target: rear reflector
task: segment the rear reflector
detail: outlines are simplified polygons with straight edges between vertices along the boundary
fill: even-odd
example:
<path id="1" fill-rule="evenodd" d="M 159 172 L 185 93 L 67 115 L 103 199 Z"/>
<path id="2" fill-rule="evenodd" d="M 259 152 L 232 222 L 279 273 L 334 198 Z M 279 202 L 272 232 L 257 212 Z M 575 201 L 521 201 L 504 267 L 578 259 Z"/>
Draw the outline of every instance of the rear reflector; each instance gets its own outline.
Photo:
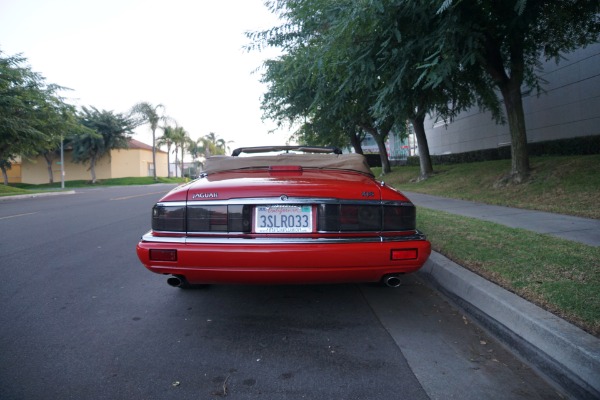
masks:
<path id="1" fill-rule="evenodd" d="M 413 260 L 418 258 L 418 249 L 392 249 L 391 252 L 391 260 Z"/>
<path id="2" fill-rule="evenodd" d="M 177 261 L 177 250 L 169 250 L 155 249 L 151 249 L 149 254 L 150 258 L 150 260 L 155 261 Z"/>

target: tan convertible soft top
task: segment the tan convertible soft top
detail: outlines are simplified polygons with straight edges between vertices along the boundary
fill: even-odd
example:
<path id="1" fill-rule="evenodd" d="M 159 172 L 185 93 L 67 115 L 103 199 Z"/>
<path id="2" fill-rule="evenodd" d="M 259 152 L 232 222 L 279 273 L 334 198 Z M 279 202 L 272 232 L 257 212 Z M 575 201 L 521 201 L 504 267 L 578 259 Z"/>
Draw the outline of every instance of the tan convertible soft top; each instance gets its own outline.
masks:
<path id="1" fill-rule="evenodd" d="M 373 175 L 364 156 L 359 154 L 352 153 L 350 154 L 283 154 L 271 156 L 254 156 L 248 157 L 216 156 L 210 157 L 206 160 L 205 167 L 203 172 L 208 173 L 254 167 L 265 167 L 286 165 L 295 166 L 301 166 L 305 168 L 339 169 L 348 170 L 352 170 L 371 175 Z"/>

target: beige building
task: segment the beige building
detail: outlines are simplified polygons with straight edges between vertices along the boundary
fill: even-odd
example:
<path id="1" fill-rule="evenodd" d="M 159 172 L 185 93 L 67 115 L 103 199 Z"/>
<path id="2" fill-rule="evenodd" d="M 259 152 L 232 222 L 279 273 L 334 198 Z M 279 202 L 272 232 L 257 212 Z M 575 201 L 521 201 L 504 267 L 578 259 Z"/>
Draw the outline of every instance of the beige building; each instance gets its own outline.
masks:
<path id="1" fill-rule="evenodd" d="M 152 147 L 136 140 L 131 138 L 128 149 L 111 150 L 110 154 L 103 157 L 97 161 L 95 171 L 97 180 L 116 178 L 153 176 L 152 161 Z M 49 175 L 46 161 L 42 155 L 34 159 L 22 159 L 22 163 L 12 166 L 13 172 L 20 171 L 20 176 L 13 174 L 9 178 L 9 182 L 14 183 L 43 184 L 49 182 Z M 89 170 L 89 163 L 79 164 L 73 162 L 70 150 L 65 149 L 64 154 L 65 181 L 80 180 L 91 180 L 91 174 Z M 156 153 L 157 177 L 168 177 L 167 152 L 157 149 Z M 54 182 L 60 182 L 61 165 L 58 158 L 52 166 L 52 170 Z"/>

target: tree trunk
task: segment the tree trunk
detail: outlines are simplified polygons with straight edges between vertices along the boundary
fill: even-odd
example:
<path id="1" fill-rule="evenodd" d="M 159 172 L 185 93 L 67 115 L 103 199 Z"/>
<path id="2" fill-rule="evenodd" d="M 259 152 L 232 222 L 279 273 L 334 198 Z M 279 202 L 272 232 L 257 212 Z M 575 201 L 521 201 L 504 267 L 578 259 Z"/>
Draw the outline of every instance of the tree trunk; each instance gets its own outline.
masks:
<path id="1" fill-rule="evenodd" d="M 46 153 L 45 152 L 44 157 L 47 163 L 47 169 L 49 178 L 49 182 L 50 184 L 54 183 L 52 167 L 53 159 L 52 155 L 50 153 Z"/>
<path id="2" fill-rule="evenodd" d="M 430 155 L 428 145 L 427 138 L 425 132 L 424 124 L 425 114 L 422 114 L 410 119 L 410 123 L 411 122 L 415 131 L 415 134 L 417 141 L 419 153 L 420 169 L 420 175 L 419 180 L 424 180 L 433 174 L 433 169 Z"/>
<path id="3" fill-rule="evenodd" d="M 521 183 L 528 177 L 530 170 L 527 143 L 527 138 L 521 91 L 521 87 L 524 78 L 525 62 L 523 54 L 523 45 L 522 40 L 516 40 L 510 43 L 510 76 L 505 66 L 506 62 L 503 58 L 499 43 L 491 36 L 487 36 L 486 47 L 485 67 L 500 90 L 502 94 L 509 126 L 511 141 L 511 169 L 510 180 L 516 183 Z"/>
<path id="4" fill-rule="evenodd" d="M 355 153 L 360 154 L 364 154 L 363 151 L 359 137 L 359 136 L 354 133 L 352 133 L 351 132 L 350 137 L 351 144 L 354 149 Z"/>
<path id="5" fill-rule="evenodd" d="M 386 135 L 382 135 L 376 128 L 369 126 L 363 126 L 363 129 L 372 135 L 377 144 L 380 156 L 382 167 L 382 174 L 386 174 L 391 172 L 391 168 L 387 151 L 384 140 Z"/>
<path id="6" fill-rule="evenodd" d="M 90 161 L 90 171 L 92 180 L 92 184 L 95 184 L 96 182 L 96 175 L 95 170 L 96 156 L 93 156 Z"/>
<path id="7" fill-rule="evenodd" d="M 382 174 L 386 174 L 391 173 L 391 167 L 387 151 L 383 137 L 383 135 L 378 134 L 374 136 L 374 137 L 380 153 L 380 155 L 382 166 Z"/>
<path id="8" fill-rule="evenodd" d="M 7 171 L 5 167 L 4 166 L 0 166 L 0 170 L 2 171 L 4 185 L 7 186 L 8 184 L 8 180 Z"/>
<path id="9" fill-rule="evenodd" d="M 525 181 L 529 175 L 530 171 L 529 158 L 527 144 L 527 138 L 520 83 L 512 79 L 500 87 L 504 101 L 509 127 L 511 139 L 511 180 L 515 183 L 521 183 Z"/>

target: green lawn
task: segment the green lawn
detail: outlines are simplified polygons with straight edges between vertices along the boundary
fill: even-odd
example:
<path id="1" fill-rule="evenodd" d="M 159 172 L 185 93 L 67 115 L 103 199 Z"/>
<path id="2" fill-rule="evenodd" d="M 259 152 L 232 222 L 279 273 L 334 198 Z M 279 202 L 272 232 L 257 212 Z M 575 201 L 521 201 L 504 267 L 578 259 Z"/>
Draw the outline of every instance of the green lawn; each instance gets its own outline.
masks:
<path id="1" fill-rule="evenodd" d="M 26 190 L 12 186 L 0 185 L 0 196 L 8 196 L 26 194 L 31 193 L 31 191 Z"/>
<path id="2" fill-rule="evenodd" d="M 568 320 L 595 335 L 600 336 L 600 247 L 589 246 L 549 236 L 488 222 L 418 207 L 418 228 L 426 233 L 435 250 L 463 266 L 511 291 Z"/>

